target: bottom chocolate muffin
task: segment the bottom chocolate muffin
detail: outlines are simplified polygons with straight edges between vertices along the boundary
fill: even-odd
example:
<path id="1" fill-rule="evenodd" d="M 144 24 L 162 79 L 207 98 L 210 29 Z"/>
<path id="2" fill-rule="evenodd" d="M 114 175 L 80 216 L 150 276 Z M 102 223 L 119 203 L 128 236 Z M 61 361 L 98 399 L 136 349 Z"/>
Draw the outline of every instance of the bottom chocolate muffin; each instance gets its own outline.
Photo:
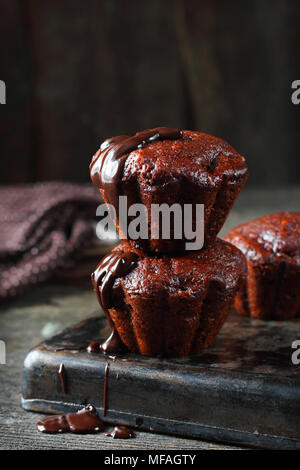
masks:
<path id="1" fill-rule="evenodd" d="M 122 341 L 130 351 L 149 356 L 174 357 L 196 355 L 212 344 L 223 324 L 232 306 L 235 295 L 245 281 L 246 273 L 246 264 L 244 256 L 237 248 L 222 240 L 217 239 L 208 246 L 197 252 L 189 252 L 180 257 L 148 256 L 139 251 L 134 251 L 125 243 L 118 246 L 102 261 L 97 269 L 101 279 L 99 283 L 99 297 Z"/>

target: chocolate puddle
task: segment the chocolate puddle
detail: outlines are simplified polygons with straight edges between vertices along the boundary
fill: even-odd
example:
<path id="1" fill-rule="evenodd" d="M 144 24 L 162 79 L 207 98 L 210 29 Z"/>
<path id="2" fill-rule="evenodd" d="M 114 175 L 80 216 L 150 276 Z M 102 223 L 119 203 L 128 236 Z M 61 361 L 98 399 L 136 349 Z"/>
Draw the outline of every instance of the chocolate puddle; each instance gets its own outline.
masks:
<path id="1" fill-rule="evenodd" d="M 98 416 L 96 410 L 93 406 L 89 405 L 88 406 L 74 414 L 58 415 L 50 416 L 42 419 L 37 422 L 37 428 L 39 432 L 52 434 L 68 432 L 68 431 L 77 434 L 83 434 L 101 432 L 104 430 L 104 423 Z M 134 434 L 132 430 L 126 426 L 120 425 L 122 426 L 115 426 L 111 432 L 105 435 L 118 439 L 126 439 L 134 437 Z"/>
<path id="2" fill-rule="evenodd" d="M 89 404 L 88 406 L 84 408 L 76 413 L 72 414 L 50 416 L 42 419 L 37 422 L 37 427 L 38 431 L 46 433 L 61 433 L 69 431 L 73 433 L 81 434 L 92 433 L 103 431 L 104 427 L 103 421 L 99 418 L 95 408 Z"/>

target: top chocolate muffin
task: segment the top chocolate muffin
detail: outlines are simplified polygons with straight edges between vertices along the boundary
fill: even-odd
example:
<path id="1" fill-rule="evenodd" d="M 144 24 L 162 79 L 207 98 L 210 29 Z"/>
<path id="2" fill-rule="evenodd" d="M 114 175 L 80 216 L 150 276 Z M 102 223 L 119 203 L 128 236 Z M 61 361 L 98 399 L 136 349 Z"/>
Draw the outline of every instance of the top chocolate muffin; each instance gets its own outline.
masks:
<path id="1" fill-rule="evenodd" d="M 165 203 L 169 205 L 179 204 L 184 214 L 184 204 L 191 204 L 193 209 L 191 220 L 191 227 L 193 231 L 198 227 L 196 217 L 196 204 L 204 204 L 204 229 L 205 241 L 215 238 L 222 227 L 235 200 L 247 179 L 247 168 L 244 158 L 227 143 L 221 139 L 199 132 L 165 128 L 157 128 L 141 132 L 133 136 L 119 136 L 105 141 L 93 158 L 90 167 L 91 180 L 99 189 L 106 203 L 114 205 L 116 212 L 116 225 L 121 237 L 128 240 L 134 246 L 149 252 L 160 252 L 164 253 L 184 251 L 188 239 L 182 226 L 182 236 L 178 239 L 171 218 L 170 235 L 169 239 L 164 239 L 160 236 L 156 239 L 151 238 L 151 205 Z M 128 207 L 136 203 L 143 203 L 146 209 L 148 221 L 148 229 L 144 239 L 131 240 L 121 226 L 118 212 L 119 206 L 119 196 L 127 196 Z"/>

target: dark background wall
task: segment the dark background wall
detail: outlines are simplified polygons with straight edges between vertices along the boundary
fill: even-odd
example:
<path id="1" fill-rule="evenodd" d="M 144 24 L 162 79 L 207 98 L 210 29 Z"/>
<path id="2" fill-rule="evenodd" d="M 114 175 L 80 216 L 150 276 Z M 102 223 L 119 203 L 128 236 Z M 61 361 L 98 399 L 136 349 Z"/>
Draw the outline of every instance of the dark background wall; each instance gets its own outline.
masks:
<path id="1" fill-rule="evenodd" d="M 283 185 L 299 183 L 300 163 L 299 123 L 300 107 L 291 103 L 291 82 L 299 78 L 300 0 L 279 0 L 235 1 L 199 0 L 1 0 L 0 62 L 0 78 L 7 83 L 7 104 L 0 108 L 0 180 L 2 184 L 56 179 L 88 181 L 88 166 L 91 156 L 104 138 L 116 134 L 133 133 L 140 129 L 165 125 L 200 130 L 217 135 L 227 140 L 247 158 L 250 170 L 249 185 Z"/>

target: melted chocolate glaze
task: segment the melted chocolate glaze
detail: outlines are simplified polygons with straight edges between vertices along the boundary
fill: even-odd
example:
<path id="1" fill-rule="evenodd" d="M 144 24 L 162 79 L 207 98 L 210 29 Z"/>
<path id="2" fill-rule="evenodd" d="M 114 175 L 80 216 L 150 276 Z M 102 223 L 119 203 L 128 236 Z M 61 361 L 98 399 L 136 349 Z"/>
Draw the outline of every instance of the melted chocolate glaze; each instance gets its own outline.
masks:
<path id="1" fill-rule="evenodd" d="M 115 426 L 113 430 L 111 432 L 106 435 L 115 439 L 126 439 L 134 437 L 134 434 L 132 430 L 126 426 Z"/>
<path id="2" fill-rule="evenodd" d="M 98 300 L 103 309 L 106 310 L 113 307 L 111 296 L 111 290 L 116 279 L 126 276 L 135 266 L 138 258 L 136 254 L 131 252 L 124 254 L 120 252 L 111 252 L 103 258 L 92 275 L 92 282 L 95 289 Z M 110 325 L 113 326 L 110 317 L 108 319 Z"/>
<path id="3" fill-rule="evenodd" d="M 123 135 L 114 137 L 106 140 L 101 144 L 100 148 L 94 156 L 90 165 L 90 174 L 92 182 L 97 188 L 101 188 L 106 195 L 106 199 L 113 205 L 116 211 L 118 211 L 118 200 L 123 168 L 127 157 L 129 153 L 138 148 L 144 147 L 149 144 L 159 140 L 174 140 L 182 138 L 182 131 L 173 128 L 163 127 L 156 128 L 142 131 L 137 133 L 133 136 Z"/>
<path id="4" fill-rule="evenodd" d="M 122 350 L 124 346 L 118 334 L 110 317 L 108 309 L 113 307 L 111 294 L 114 283 L 116 279 L 126 276 L 136 265 L 137 261 L 137 255 L 131 252 L 125 254 L 114 252 L 116 253 L 110 253 L 103 258 L 92 275 L 91 278 L 93 286 L 99 302 L 105 314 L 112 331 L 108 339 L 102 343 L 101 348 L 102 352 L 109 354 Z"/>
<path id="5" fill-rule="evenodd" d="M 69 431 L 73 433 L 82 434 L 98 432 L 103 431 L 104 427 L 103 421 L 99 418 L 95 408 L 90 405 L 73 414 L 64 415 L 60 415 L 47 417 L 42 419 L 37 422 L 37 427 L 38 431 L 46 433 L 60 433 Z"/>
<path id="6" fill-rule="evenodd" d="M 58 370 L 58 374 L 60 378 L 61 386 L 64 394 L 65 393 L 66 395 L 67 391 L 67 387 L 66 378 L 65 368 L 63 363 L 61 363 Z"/>

